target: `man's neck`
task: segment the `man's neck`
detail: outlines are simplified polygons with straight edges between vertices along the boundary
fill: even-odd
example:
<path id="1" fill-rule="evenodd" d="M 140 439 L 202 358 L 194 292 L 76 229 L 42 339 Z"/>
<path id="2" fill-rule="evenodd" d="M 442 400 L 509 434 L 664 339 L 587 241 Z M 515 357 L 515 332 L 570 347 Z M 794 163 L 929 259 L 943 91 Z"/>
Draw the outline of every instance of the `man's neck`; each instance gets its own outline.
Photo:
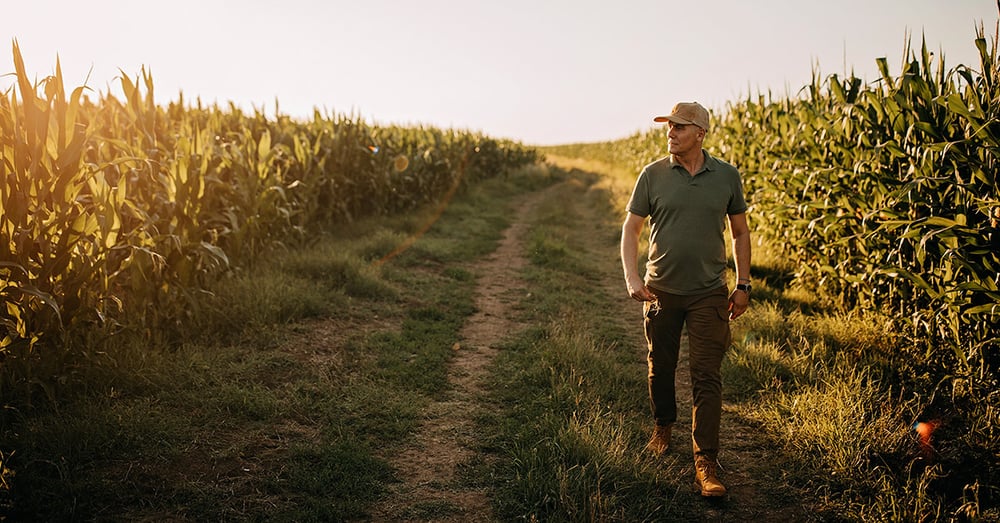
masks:
<path id="1" fill-rule="evenodd" d="M 697 149 L 682 156 L 673 153 L 672 157 L 674 162 L 679 164 L 687 170 L 690 175 L 694 176 L 703 166 L 705 162 L 704 152 L 700 149 Z"/>

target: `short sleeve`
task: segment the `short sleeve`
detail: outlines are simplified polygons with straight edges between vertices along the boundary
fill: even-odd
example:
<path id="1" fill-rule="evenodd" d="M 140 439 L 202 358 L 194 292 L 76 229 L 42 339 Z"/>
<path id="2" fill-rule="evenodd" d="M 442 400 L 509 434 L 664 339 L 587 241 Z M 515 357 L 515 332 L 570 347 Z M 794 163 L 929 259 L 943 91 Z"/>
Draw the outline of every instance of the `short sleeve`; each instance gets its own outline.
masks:
<path id="1" fill-rule="evenodd" d="M 744 213 L 748 210 L 748 205 L 746 201 L 742 185 L 742 180 L 738 170 L 733 173 L 732 195 L 727 210 L 727 215 L 735 215 Z"/>
<path id="2" fill-rule="evenodd" d="M 648 187 L 648 169 L 644 169 L 638 177 L 630 198 L 627 205 L 627 211 L 638 216 L 647 217 L 650 213 L 650 205 Z"/>

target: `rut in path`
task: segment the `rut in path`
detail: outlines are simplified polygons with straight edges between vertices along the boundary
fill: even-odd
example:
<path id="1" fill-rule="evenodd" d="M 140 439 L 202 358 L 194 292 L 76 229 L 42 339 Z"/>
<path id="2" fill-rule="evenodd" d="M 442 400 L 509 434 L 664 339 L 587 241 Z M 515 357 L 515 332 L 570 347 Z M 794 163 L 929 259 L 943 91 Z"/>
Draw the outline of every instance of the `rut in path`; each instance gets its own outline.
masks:
<path id="1" fill-rule="evenodd" d="M 527 263 L 523 250 L 522 240 L 528 228 L 527 218 L 545 195 L 545 190 L 522 197 L 510 226 L 504 233 L 497 250 L 471 267 L 472 272 L 479 275 L 475 304 L 476 312 L 467 321 L 460 334 L 461 342 L 454 347 L 456 354 L 449 366 L 449 380 L 452 387 L 443 400 L 431 404 L 425 413 L 421 425 L 408 447 L 391 460 L 402 482 L 391 486 L 388 499 L 374 509 L 374 521 L 488 521 L 491 510 L 487 494 L 483 489 L 461 485 L 460 466 L 474 459 L 476 431 L 474 420 L 490 363 L 497 353 L 499 343 L 519 326 L 511 319 L 512 307 L 525 291 L 520 273 Z"/>

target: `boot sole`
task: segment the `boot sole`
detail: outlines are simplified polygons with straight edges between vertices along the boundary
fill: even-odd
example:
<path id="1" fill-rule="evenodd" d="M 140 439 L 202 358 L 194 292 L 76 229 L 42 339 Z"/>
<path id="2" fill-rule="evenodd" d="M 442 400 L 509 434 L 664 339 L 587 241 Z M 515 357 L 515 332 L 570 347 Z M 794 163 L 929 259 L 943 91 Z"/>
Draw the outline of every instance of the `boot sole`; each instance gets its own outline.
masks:
<path id="1" fill-rule="evenodd" d="M 699 481 L 695 481 L 694 485 L 695 489 L 699 491 L 700 495 L 703 497 L 722 497 L 726 495 L 727 491 L 716 492 L 703 490 Z"/>

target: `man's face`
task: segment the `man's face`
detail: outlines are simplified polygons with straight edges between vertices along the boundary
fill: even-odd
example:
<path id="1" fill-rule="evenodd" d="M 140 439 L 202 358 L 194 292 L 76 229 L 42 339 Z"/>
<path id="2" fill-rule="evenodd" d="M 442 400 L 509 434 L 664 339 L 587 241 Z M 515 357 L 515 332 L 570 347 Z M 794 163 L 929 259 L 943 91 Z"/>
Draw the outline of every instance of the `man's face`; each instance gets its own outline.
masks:
<path id="1" fill-rule="evenodd" d="M 704 136 L 704 131 L 698 126 L 691 124 L 681 124 L 669 122 L 668 142 L 670 154 L 675 154 L 682 155 L 694 150 L 700 150 L 702 141 Z"/>

